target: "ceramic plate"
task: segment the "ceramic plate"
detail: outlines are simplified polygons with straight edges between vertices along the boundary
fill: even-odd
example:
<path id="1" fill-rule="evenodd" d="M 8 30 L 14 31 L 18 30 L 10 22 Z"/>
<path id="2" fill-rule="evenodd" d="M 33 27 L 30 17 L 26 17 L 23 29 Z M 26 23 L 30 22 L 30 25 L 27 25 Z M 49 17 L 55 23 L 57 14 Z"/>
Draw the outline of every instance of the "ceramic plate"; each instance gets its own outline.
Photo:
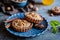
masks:
<path id="1" fill-rule="evenodd" d="M 8 28 L 7 31 L 16 36 L 23 37 L 33 37 L 41 34 L 44 33 L 44 30 L 45 32 L 48 26 L 48 24 L 45 18 L 44 19 L 44 20 L 40 23 L 44 25 L 44 28 L 40 30 L 40 29 L 33 28 L 33 27 L 29 30 L 26 32 L 19 32 L 15 31 L 11 28 Z M 8 18 L 6 19 L 9 20 L 13 18 L 24 18 L 24 13 L 19 13 L 15 14 L 11 16 Z M 6 22 L 5 25 L 7 24 Z"/>

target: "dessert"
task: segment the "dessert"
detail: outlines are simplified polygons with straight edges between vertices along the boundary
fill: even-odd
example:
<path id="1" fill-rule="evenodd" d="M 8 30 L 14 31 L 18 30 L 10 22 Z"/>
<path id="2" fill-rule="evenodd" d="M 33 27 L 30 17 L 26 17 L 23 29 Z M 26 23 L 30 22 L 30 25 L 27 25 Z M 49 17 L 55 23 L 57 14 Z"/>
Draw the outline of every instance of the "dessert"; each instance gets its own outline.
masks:
<path id="1" fill-rule="evenodd" d="M 36 7 L 33 8 L 34 11 L 38 11 L 38 8 Z"/>
<path id="2" fill-rule="evenodd" d="M 42 17 L 37 14 L 36 14 L 33 12 L 29 12 L 24 14 L 26 20 L 33 23 L 38 23 L 42 21 L 44 19 Z"/>
<path id="3" fill-rule="evenodd" d="M 27 6 L 29 6 L 29 8 L 33 8 L 34 7 L 31 3 Z"/>
<path id="4" fill-rule="evenodd" d="M 21 32 L 25 32 L 29 30 L 31 27 L 32 29 L 33 24 L 23 19 L 14 19 L 16 20 L 12 21 L 12 25 L 14 30 Z"/>
<path id="5" fill-rule="evenodd" d="M 39 29 L 43 29 L 44 27 L 44 25 L 42 24 L 35 24 L 35 26 L 34 27 Z"/>
<path id="6" fill-rule="evenodd" d="M 51 9 L 51 12 L 55 15 L 60 15 L 60 7 L 55 7 Z"/>

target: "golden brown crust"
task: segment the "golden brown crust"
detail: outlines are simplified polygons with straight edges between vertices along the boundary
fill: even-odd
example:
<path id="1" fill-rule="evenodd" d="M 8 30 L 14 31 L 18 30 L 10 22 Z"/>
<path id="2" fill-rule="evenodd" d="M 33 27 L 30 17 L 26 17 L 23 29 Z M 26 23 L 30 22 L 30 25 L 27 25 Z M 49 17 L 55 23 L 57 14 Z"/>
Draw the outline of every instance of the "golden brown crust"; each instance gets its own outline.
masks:
<path id="1" fill-rule="evenodd" d="M 17 19 L 12 22 L 12 25 L 14 30 L 19 31 L 19 32 L 25 32 L 28 31 L 29 29 L 32 28 L 33 24 L 25 20 L 22 19 Z M 19 20 L 20 22 L 19 23 L 17 22 L 17 23 L 15 23 L 15 21 Z M 24 20 L 26 23 L 23 23 Z M 17 25 L 17 23 L 20 25 Z M 22 24 L 21 23 L 22 23 Z M 16 24 L 16 25 L 15 24 Z M 17 26 L 16 25 L 17 25 Z"/>
<path id="2" fill-rule="evenodd" d="M 42 17 L 37 14 L 32 13 L 34 14 L 32 15 L 36 17 L 34 17 L 26 16 L 29 14 L 26 14 L 24 15 L 26 20 L 28 20 L 30 22 L 34 23 L 38 23 L 42 21 L 44 19 Z M 37 17 L 35 16 L 39 16 Z"/>

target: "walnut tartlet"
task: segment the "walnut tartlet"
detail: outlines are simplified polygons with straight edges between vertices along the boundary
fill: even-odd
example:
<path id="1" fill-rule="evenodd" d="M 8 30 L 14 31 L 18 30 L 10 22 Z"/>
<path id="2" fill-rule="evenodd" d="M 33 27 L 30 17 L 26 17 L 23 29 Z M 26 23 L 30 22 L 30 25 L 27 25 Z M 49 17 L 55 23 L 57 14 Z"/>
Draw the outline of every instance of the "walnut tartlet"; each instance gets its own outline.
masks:
<path id="1" fill-rule="evenodd" d="M 51 12 L 56 15 L 60 15 L 60 7 L 55 7 L 51 9 Z"/>
<path id="2" fill-rule="evenodd" d="M 12 25 L 14 30 L 21 32 L 25 32 L 29 30 L 31 27 L 32 29 L 33 24 L 23 19 L 17 19 L 13 21 L 12 20 Z"/>
<path id="3" fill-rule="evenodd" d="M 42 22 L 43 18 L 37 14 L 36 14 L 32 12 L 27 12 L 29 13 L 25 13 L 25 15 L 24 15 L 26 20 L 33 23 L 38 23 Z"/>

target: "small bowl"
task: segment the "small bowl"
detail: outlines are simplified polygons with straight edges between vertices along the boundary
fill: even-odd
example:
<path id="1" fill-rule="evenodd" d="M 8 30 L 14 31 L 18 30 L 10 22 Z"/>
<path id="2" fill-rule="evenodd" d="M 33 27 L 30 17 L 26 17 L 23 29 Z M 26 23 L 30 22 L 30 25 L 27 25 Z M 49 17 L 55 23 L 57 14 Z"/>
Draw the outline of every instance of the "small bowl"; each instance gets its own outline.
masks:
<path id="1" fill-rule="evenodd" d="M 18 7 L 22 7 L 26 6 L 27 2 L 27 0 L 25 0 L 21 2 L 17 2 L 13 0 L 12 1 L 13 5 Z"/>

